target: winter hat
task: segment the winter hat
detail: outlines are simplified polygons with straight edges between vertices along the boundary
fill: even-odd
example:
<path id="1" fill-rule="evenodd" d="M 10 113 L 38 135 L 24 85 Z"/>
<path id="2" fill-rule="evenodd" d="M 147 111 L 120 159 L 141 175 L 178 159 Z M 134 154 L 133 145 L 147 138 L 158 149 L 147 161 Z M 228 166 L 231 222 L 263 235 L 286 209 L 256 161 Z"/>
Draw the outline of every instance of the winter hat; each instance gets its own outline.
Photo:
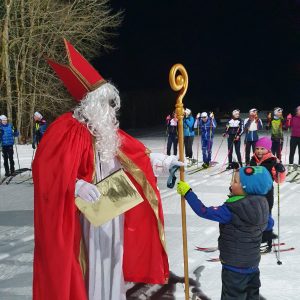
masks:
<path id="1" fill-rule="evenodd" d="M 279 107 L 275 107 L 274 110 L 274 115 L 276 115 L 278 113 L 283 112 L 283 109 Z"/>
<path id="2" fill-rule="evenodd" d="M 34 116 L 38 117 L 38 118 L 42 119 L 43 116 L 41 114 L 41 112 L 40 114 L 37 110 L 34 114 Z"/>
<path id="3" fill-rule="evenodd" d="M 249 113 L 256 113 L 257 111 L 257 109 L 255 108 L 253 108 L 249 110 Z"/>
<path id="4" fill-rule="evenodd" d="M 7 117 L 5 115 L 1 115 L 0 118 L 0 120 L 4 121 L 2 120 L 7 120 Z"/>
<path id="5" fill-rule="evenodd" d="M 188 116 L 189 115 L 191 114 L 191 110 L 187 108 L 186 107 L 185 112 Z"/>
<path id="6" fill-rule="evenodd" d="M 208 116 L 207 112 L 202 112 L 201 114 L 201 118 L 206 118 Z"/>
<path id="7" fill-rule="evenodd" d="M 240 114 L 240 110 L 238 109 L 236 109 L 232 111 L 232 115 L 234 116 L 238 114 Z"/>
<path id="8" fill-rule="evenodd" d="M 239 169 L 240 181 L 242 187 L 246 194 L 251 195 L 265 195 L 269 192 L 272 187 L 273 183 L 273 181 L 270 174 L 266 168 L 262 166 L 248 167 L 250 166 L 246 167 L 243 167 Z"/>
<path id="9" fill-rule="evenodd" d="M 255 147 L 262 147 L 268 150 L 269 151 L 271 151 L 272 144 L 272 140 L 270 138 L 266 137 L 262 137 L 256 142 Z"/>

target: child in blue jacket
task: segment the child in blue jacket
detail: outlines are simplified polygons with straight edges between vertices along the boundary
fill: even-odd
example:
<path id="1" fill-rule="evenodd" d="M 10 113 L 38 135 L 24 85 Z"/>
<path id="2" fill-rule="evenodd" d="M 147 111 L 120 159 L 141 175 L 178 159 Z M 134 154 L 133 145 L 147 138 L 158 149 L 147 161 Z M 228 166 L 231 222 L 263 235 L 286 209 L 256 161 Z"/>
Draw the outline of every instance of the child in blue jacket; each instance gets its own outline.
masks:
<path id="1" fill-rule="evenodd" d="M 194 132 L 194 118 L 190 109 L 186 108 L 184 112 L 185 112 L 185 115 L 183 120 L 184 140 L 185 152 L 185 156 L 193 162 L 193 151 L 192 146 L 193 148 Z"/>
<path id="2" fill-rule="evenodd" d="M 220 260 L 222 264 L 222 289 L 221 300 L 243 299 L 252 300 L 259 300 L 260 276 L 259 268 L 260 256 L 260 247 L 263 230 L 268 230 L 273 227 L 274 222 L 270 214 L 267 200 L 265 196 L 272 186 L 273 182 L 271 176 L 265 167 L 260 166 L 258 167 L 242 167 L 239 171 L 235 171 L 233 177 L 230 188 L 231 196 L 227 199 L 223 205 L 214 207 L 206 207 L 193 191 L 187 183 L 182 181 L 178 183 L 177 190 L 180 195 L 184 196 L 187 201 L 195 213 L 200 217 L 214 221 L 219 222 L 220 235 L 218 241 L 218 245 L 220 253 Z"/>
<path id="3" fill-rule="evenodd" d="M 205 112 L 200 113 L 197 115 L 196 120 L 194 126 L 195 128 L 199 128 L 201 131 L 201 141 L 203 161 L 202 167 L 204 168 L 208 168 L 210 166 L 212 150 L 214 133 L 217 125 L 215 120 L 214 118 L 214 114 L 212 113 L 208 116 L 209 115 Z"/>
<path id="4" fill-rule="evenodd" d="M 1 115 L 1 119 L 0 130 L 1 131 L 0 135 L 2 147 L 2 153 L 4 161 L 5 175 L 6 177 L 14 174 L 15 170 L 14 165 L 14 159 L 13 157 L 14 153 L 13 148 L 14 142 L 14 138 L 18 136 L 19 134 L 17 130 L 15 130 L 12 124 L 8 123 L 7 117 L 5 115 Z"/>

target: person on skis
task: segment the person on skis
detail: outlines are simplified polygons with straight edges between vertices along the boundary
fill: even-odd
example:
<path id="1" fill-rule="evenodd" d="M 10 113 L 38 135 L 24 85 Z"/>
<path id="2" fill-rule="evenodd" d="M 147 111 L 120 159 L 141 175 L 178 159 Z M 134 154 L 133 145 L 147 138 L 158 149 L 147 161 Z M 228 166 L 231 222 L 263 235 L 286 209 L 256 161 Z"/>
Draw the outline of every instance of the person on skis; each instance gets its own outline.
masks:
<path id="1" fill-rule="evenodd" d="M 173 144 L 173 154 L 176 155 L 177 155 L 178 136 L 177 127 L 178 119 L 176 118 L 176 114 L 174 111 L 171 118 L 171 115 L 168 115 L 166 119 L 167 127 L 168 138 L 167 143 L 167 155 L 171 156 L 171 150 Z"/>
<path id="2" fill-rule="evenodd" d="M 227 137 L 228 147 L 228 164 L 227 169 L 232 169 L 232 161 L 233 147 L 235 148 L 235 152 L 238 160 L 239 165 L 242 167 L 242 161 L 240 149 L 241 141 L 241 135 L 243 134 L 244 130 L 244 125 L 243 121 L 240 117 L 240 110 L 236 109 L 232 111 L 232 118 L 227 122 L 226 127 L 226 131 L 222 136 Z"/>
<path id="3" fill-rule="evenodd" d="M 199 217 L 218 222 L 220 233 L 218 240 L 218 246 L 220 253 L 220 259 L 222 266 L 222 285 L 221 300 L 243 299 L 254 300 L 260 299 L 259 291 L 260 285 L 260 279 L 259 264 L 261 256 L 260 253 L 260 247 L 262 236 L 262 232 L 269 226 L 273 226 L 273 220 L 269 212 L 268 203 L 265 196 L 272 186 L 272 179 L 267 169 L 261 166 L 253 167 L 243 167 L 234 173 L 230 187 L 231 195 L 223 205 L 210 207 L 206 207 L 193 191 L 187 182 L 180 181 L 177 186 L 177 192 L 184 197 L 192 209 Z"/>
<path id="4" fill-rule="evenodd" d="M 244 120 L 245 140 L 245 159 L 246 165 L 249 165 L 250 161 L 250 152 L 252 147 L 252 151 L 254 154 L 255 148 L 255 144 L 257 141 L 259 137 L 258 136 L 258 131 L 263 129 L 263 125 L 262 120 L 258 117 L 257 108 L 253 108 L 249 110 L 249 117 Z"/>
<path id="5" fill-rule="evenodd" d="M 284 182 L 286 174 L 285 168 L 281 162 L 272 154 L 271 150 L 272 146 L 272 142 L 270 138 L 266 137 L 261 137 L 256 143 L 255 148 L 255 152 L 250 161 L 250 166 L 264 166 L 269 172 L 273 180 L 278 184 Z M 264 252 L 270 252 L 272 248 L 272 239 L 277 238 L 277 235 L 274 234 L 272 229 L 266 231 L 264 231 L 262 242 L 267 243 L 267 247 Z M 269 210 L 271 215 L 274 202 L 274 186 L 272 185 L 266 196 L 269 206 Z"/>
<path id="6" fill-rule="evenodd" d="M 33 117 L 35 122 L 34 121 L 33 136 L 32 148 L 36 150 L 36 146 L 40 143 L 43 136 L 45 132 L 47 127 L 47 123 L 45 119 L 40 112 L 35 112 Z"/>
<path id="7" fill-rule="evenodd" d="M 184 112 L 185 113 L 183 121 L 184 139 L 185 155 L 188 160 L 192 165 L 195 161 L 193 158 L 193 142 L 195 133 L 194 132 L 194 118 L 192 115 L 192 111 L 188 108 L 186 108 Z"/>
<path id="8" fill-rule="evenodd" d="M 204 168 L 208 168 L 210 166 L 212 149 L 214 133 L 217 126 L 214 116 L 213 112 L 211 112 L 208 117 L 207 112 L 197 113 L 196 120 L 194 126 L 196 128 L 201 132 L 201 146 L 202 151 L 203 161 L 202 167 Z"/>
<path id="9" fill-rule="evenodd" d="M 290 150 L 289 157 L 289 164 L 293 166 L 294 161 L 294 157 L 297 146 L 298 148 L 298 166 L 300 166 L 300 107 L 299 105 L 296 109 L 296 113 L 293 117 L 290 113 L 287 117 L 286 126 L 287 128 L 291 128 Z"/>
<path id="10" fill-rule="evenodd" d="M 2 144 L 2 153 L 4 161 L 5 175 L 7 177 L 12 175 L 15 173 L 14 152 L 13 148 L 14 144 L 14 139 L 19 136 L 19 133 L 10 122 L 9 124 L 6 115 L 1 115 L 0 117 L 1 121 L 0 128 L 0 140 L 1 138 L 0 144 Z"/>
<path id="11" fill-rule="evenodd" d="M 279 107 L 275 107 L 277 108 L 274 108 L 273 117 L 271 113 L 269 113 L 267 119 L 268 119 L 267 130 L 271 130 L 271 134 L 272 146 L 271 150 L 274 155 L 281 161 L 281 153 L 283 145 L 283 131 L 285 128 L 285 122 L 283 116 L 283 109 Z"/>

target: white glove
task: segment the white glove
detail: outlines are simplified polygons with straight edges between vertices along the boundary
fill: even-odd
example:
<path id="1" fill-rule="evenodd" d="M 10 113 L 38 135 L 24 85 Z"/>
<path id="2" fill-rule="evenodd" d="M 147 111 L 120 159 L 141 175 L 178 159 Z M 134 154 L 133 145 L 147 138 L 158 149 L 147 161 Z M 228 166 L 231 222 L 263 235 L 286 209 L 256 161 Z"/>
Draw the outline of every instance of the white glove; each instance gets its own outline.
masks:
<path id="1" fill-rule="evenodd" d="M 214 113 L 212 111 L 210 114 L 210 118 L 214 119 L 212 118 L 214 118 Z"/>
<path id="2" fill-rule="evenodd" d="M 199 112 L 196 116 L 197 119 L 200 118 L 200 114 L 201 115 Z"/>
<path id="3" fill-rule="evenodd" d="M 98 200 L 99 200 L 100 194 L 100 193 L 95 185 L 89 183 L 83 180 L 78 180 L 75 185 L 75 194 L 76 198 L 78 196 L 84 200 L 88 202 L 94 202 Z"/>
<path id="4" fill-rule="evenodd" d="M 150 159 L 154 173 L 156 177 L 164 175 L 167 176 L 169 175 L 169 169 L 173 166 L 175 165 L 180 166 L 186 166 L 186 164 L 178 160 L 177 156 L 172 155 L 170 156 L 160 153 L 150 153 Z"/>

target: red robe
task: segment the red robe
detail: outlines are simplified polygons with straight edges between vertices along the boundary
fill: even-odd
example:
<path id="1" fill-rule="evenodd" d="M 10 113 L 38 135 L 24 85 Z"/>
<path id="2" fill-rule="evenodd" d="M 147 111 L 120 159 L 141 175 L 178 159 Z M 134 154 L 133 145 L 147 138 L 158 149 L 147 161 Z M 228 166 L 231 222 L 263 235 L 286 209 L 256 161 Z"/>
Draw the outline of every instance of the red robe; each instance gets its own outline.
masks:
<path id="1" fill-rule="evenodd" d="M 76 178 L 91 182 L 94 171 L 94 161 L 93 138 L 85 126 L 72 117 L 72 113 L 66 113 L 53 122 L 46 132 L 37 150 L 33 165 L 34 193 L 34 220 L 35 240 L 33 286 L 33 300 L 87 300 L 87 295 L 84 276 L 79 261 L 81 234 L 81 229 L 79 219 L 79 212 L 75 206 L 74 195 Z M 163 220 L 163 215 L 160 196 L 156 186 L 156 179 L 153 173 L 149 157 L 143 144 L 120 130 L 119 134 L 122 142 L 119 155 L 120 161 L 129 176 L 143 197 L 143 202 L 125 214 L 124 235 L 124 250 L 123 265 L 124 279 L 128 281 L 164 284 L 167 280 L 169 275 L 168 261 L 164 243 Z"/>

